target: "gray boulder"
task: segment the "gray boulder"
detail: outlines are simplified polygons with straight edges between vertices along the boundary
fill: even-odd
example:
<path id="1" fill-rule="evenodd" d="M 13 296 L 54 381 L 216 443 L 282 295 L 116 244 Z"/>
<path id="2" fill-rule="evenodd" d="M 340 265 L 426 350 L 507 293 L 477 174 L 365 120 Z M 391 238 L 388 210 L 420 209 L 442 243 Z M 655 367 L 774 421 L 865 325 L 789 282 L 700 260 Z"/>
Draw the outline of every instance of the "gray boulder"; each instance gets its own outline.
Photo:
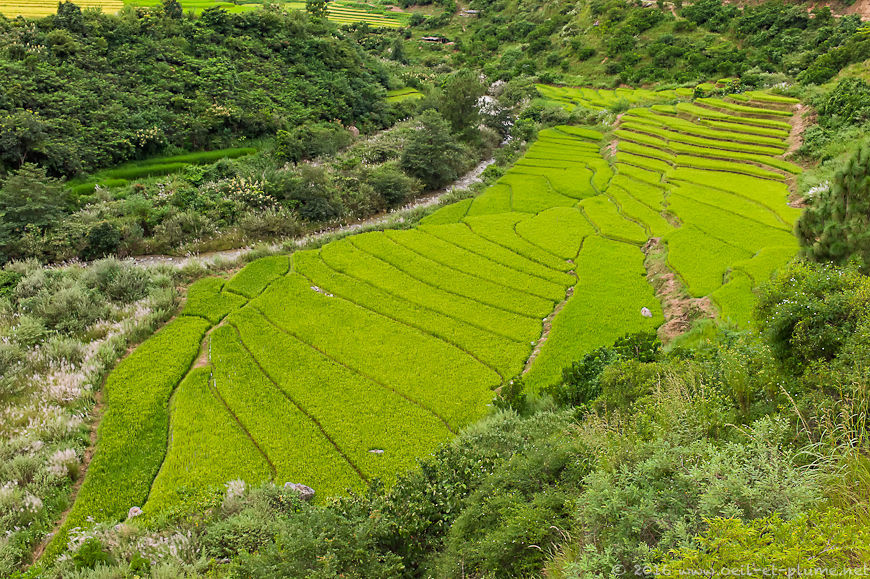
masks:
<path id="1" fill-rule="evenodd" d="M 316 491 L 310 487 L 300 483 L 286 482 L 284 486 L 284 490 L 292 490 L 298 493 L 301 500 L 305 501 L 309 501 L 313 499 L 316 493 Z"/>

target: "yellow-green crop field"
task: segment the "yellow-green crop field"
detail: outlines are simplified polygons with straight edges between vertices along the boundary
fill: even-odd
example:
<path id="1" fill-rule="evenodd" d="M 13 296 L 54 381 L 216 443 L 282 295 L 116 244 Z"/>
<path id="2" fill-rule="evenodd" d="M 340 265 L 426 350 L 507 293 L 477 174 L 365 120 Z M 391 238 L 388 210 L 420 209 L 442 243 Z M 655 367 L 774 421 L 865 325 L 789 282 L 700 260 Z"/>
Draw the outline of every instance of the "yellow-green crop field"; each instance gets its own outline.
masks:
<path id="1" fill-rule="evenodd" d="M 797 250 L 790 228 L 799 211 L 787 206 L 787 178 L 800 169 L 782 160 L 791 102 L 750 98 L 731 108 L 732 100 L 660 105 L 626 111 L 612 135 L 619 141 L 611 160 L 602 156 L 608 143 L 603 134 L 588 128 L 565 126 L 542 130 L 523 158 L 482 195 L 439 208 L 413 229 L 362 233 L 310 250 L 253 261 L 230 279 L 206 278 L 190 287 L 182 313 L 118 365 L 105 383 L 107 409 L 99 429 L 99 443 L 74 507 L 56 541 L 64 541 L 68 529 L 95 521 L 121 521 L 132 506 L 141 506 L 148 519 L 220 494 L 229 480 L 300 482 L 315 488 L 319 499 L 361 489 L 376 478 L 387 482 L 489 411 L 495 388 L 524 371 L 527 386 L 536 390 L 560 380 L 562 367 L 627 333 L 654 329 L 663 322 L 662 309 L 645 273 L 643 246 L 653 236 L 666 240 L 670 264 L 694 296 L 710 296 L 720 308 L 722 317 L 744 324 L 757 286 Z M 662 99 L 621 90 L 618 97 L 651 103 L 680 99 L 678 93 Z M 567 107 L 592 95 L 560 87 L 558 95 Z M 544 321 L 561 305 L 544 342 L 540 343 Z"/>
<path id="2" fill-rule="evenodd" d="M 399 27 L 404 25 L 405 13 L 395 12 L 373 5 L 343 0 L 334 0 L 328 3 L 328 19 L 341 24 L 349 24 L 364 22 L 376 27 Z M 56 13 L 58 1 L 54 0 L 0 0 L 0 12 L 8 17 L 22 16 L 36 18 Z M 260 8 L 263 2 L 252 0 L 239 4 L 217 0 L 180 0 L 183 9 L 197 14 L 208 8 L 220 7 L 229 12 L 235 13 Z M 133 6 L 154 7 L 161 5 L 163 0 L 76 0 L 76 4 L 82 8 L 98 8 L 107 13 L 117 13 L 125 4 Z M 305 10 L 305 2 L 288 1 L 280 3 L 288 9 Z"/>
<path id="3" fill-rule="evenodd" d="M 0 0 L 0 13 L 8 17 L 23 16 L 37 18 L 57 13 L 58 2 L 55 0 Z M 120 0 L 77 0 L 75 3 L 83 9 L 88 8 L 100 8 L 103 12 L 110 13 L 118 12 L 122 7 L 124 3 Z"/>

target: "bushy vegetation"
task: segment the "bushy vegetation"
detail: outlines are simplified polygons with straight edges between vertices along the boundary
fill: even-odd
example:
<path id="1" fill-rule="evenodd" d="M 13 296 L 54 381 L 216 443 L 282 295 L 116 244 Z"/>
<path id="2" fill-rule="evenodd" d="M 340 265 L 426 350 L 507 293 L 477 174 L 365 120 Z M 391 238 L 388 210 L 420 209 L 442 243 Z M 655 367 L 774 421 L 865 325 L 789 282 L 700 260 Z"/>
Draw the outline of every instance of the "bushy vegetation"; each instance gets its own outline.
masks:
<path id="1" fill-rule="evenodd" d="M 32 257 L 47 262 L 152 253 L 180 253 L 237 247 L 253 241 L 295 236 L 336 221 L 358 219 L 405 204 L 425 189 L 442 187 L 472 167 L 498 143 L 492 134 L 478 134 L 475 116 L 446 124 L 438 110 L 448 115 L 460 89 L 446 86 L 441 99 L 387 101 L 387 89 L 404 83 L 401 72 L 362 49 L 367 31 L 339 31 L 321 19 L 271 8 L 231 15 L 219 8 L 181 17 L 165 6 L 124 11 L 118 16 L 84 12 L 67 2 L 57 15 L 36 22 L 7 22 L 0 30 L 10 45 L 25 48 L 2 55 L 3 79 L 24 75 L 28 60 L 41 58 L 25 47 L 49 45 L 48 36 L 63 36 L 72 48 L 63 54 L 46 50 L 46 62 L 32 85 L 4 92 L 9 98 L 0 104 L 2 156 L 0 160 L 0 211 L 9 216 L 0 235 L 0 262 Z M 63 105 L 44 87 L 64 85 Z M 140 76 L 148 80 L 131 88 L 121 80 Z M 419 121 L 394 124 L 431 108 Z M 65 188 L 56 177 L 74 177 Z M 121 99 L 101 98 L 103 93 L 124 95 Z M 408 78 L 416 86 L 426 89 L 418 78 Z M 155 55 L 173 54 L 166 63 Z"/>
<path id="2" fill-rule="evenodd" d="M 623 83 L 637 85 L 654 82 L 696 83 L 724 77 L 739 77 L 741 85 L 752 87 L 778 79 L 795 78 L 804 83 L 821 84 L 833 78 L 841 68 L 870 56 L 866 35 L 857 32 L 862 24 L 857 14 L 835 18 L 828 6 L 810 10 L 805 5 L 767 3 L 739 7 L 717 0 L 706 0 L 683 6 L 682 2 L 661 2 L 655 5 L 599 0 L 577 7 L 568 2 L 546 2 L 475 0 L 469 7 L 480 12 L 476 19 L 450 15 L 421 24 L 426 31 L 439 30 L 459 36 L 458 53 L 447 56 L 433 51 L 420 55 L 431 63 L 447 60 L 457 65 L 478 67 L 494 77 L 511 78 L 522 75 L 536 75 L 547 81 L 577 79 L 573 84 L 613 87 Z"/>
<path id="3" fill-rule="evenodd" d="M 0 574 L 10 576 L 20 563 L 28 560 L 31 548 L 53 527 L 59 514 L 69 506 L 70 486 L 79 479 L 86 452 L 91 443 L 87 417 L 98 397 L 105 376 L 131 345 L 138 342 L 173 313 L 176 306 L 176 286 L 190 274 L 163 267 L 147 270 L 113 260 L 102 260 L 88 268 L 76 267 L 46 269 L 34 262 L 16 262 L 0 271 L 0 400 L 2 404 L 2 443 L 0 447 L 0 487 L 4 488 L 0 519 L 6 532 L 0 547 Z"/>

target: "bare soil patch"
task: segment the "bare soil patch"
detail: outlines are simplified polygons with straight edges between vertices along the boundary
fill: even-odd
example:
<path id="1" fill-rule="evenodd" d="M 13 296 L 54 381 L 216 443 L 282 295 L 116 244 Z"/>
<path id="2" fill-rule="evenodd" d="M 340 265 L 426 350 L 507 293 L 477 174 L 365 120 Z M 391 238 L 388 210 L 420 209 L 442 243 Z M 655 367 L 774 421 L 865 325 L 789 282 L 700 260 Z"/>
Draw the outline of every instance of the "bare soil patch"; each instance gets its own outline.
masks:
<path id="1" fill-rule="evenodd" d="M 716 317 L 716 309 L 708 297 L 694 298 L 690 296 L 676 274 L 666 265 L 666 247 L 659 238 L 651 238 L 642 249 L 646 255 L 645 266 L 647 270 L 647 277 L 662 305 L 665 322 L 658 330 L 659 338 L 663 343 L 667 343 L 690 329 L 694 321 L 705 318 L 712 319 Z"/>

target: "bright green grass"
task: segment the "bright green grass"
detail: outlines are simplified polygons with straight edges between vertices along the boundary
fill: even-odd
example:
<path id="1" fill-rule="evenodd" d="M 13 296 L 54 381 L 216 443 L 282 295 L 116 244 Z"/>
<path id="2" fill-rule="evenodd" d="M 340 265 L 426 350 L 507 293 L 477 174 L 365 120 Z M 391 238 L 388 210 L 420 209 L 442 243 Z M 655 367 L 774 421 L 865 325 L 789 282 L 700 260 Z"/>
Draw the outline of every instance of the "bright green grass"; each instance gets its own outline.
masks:
<path id="1" fill-rule="evenodd" d="M 564 196 L 576 199 L 581 199 L 598 194 L 598 192 L 592 183 L 594 173 L 583 165 L 578 168 L 565 169 L 521 166 L 513 169 L 512 174 L 522 174 L 543 176 L 548 182 L 552 190 Z"/>
<path id="2" fill-rule="evenodd" d="M 734 263 L 734 269 L 741 271 L 753 279 L 753 285 L 757 287 L 769 281 L 775 271 L 786 264 L 794 258 L 796 254 L 796 247 L 793 243 L 789 245 L 779 247 L 775 246 L 763 248 L 748 260 L 740 262 Z"/>
<path id="3" fill-rule="evenodd" d="M 784 147 L 759 145 L 719 139 L 714 136 L 704 137 L 689 135 L 676 131 L 631 121 L 621 122 L 621 127 L 637 132 L 645 132 L 664 139 L 669 142 L 675 142 L 718 150 L 752 153 L 763 155 L 778 155 L 782 153 Z"/>
<path id="4" fill-rule="evenodd" d="M 458 320 L 512 340 L 523 341 L 530 339 L 539 332 L 539 325 L 535 319 L 452 293 L 413 277 L 405 272 L 360 250 L 349 242 L 331 244 L 321 249 L 321 257 L 327 265 L 335 270 L 368 283 L 386 292 L 417 305 L 437 311 Z"/>
<path id="5" fill-rule="evenodd" d="M 242 295 L 248 298 L 253 298 L 260 294 L 272 281 L 287 273 L 289 269 L 289 256 L 278 255 L 258 259 L 248 264 L 231 279 L 225 286 L 226 290 Z"/>
<path id="6" fill-rule="evenodd" d="M 399 102 L 407 100 L 414 100 L 423 98 L 424 94 L 417 89 L 406 87 L 406 88 L 391 90 L 387 92 L 387 102 Z"/>
<path id="7" fill-rule="evenodd" d="M 473 203 L 474 199 L 465 199 L 455 203 L 443 206 L 436 211 L 425 217 L 421 220 L 421 224 L 429 224 L 434 225 L 439 224 L 458 223 L 467 214 L 470 208 Z"/>
<path id="8" fill-rule="evenodd" d="M 276 282 L 252 303 L 267 318 L 289 334 L 312 346 L 351 369 L 404 395 L 443 420 L 454 430 L 482 416 L 492 397 L 491 389 L 502 382 L 496 373 L 458 348 L 416 329 L 313 290 L 305 278 L 292 274 Z"/>
<path id="9" fill-rule="evenodd" d="M 516 230 L 519 235 L 534 244 L 560 257 L 573 260 L 576 256 L 585 237 L 595 234 L 595 230 L 589 222 L 577 208 L 555 207 L 542 212 L 530 219 L 517 223 Z"/>
<path id="10" fill-rule="evenodd" d="M 784 132 L 788 132 L 790 128 L 789 124 L 782 121 L 771 119 L 765 119 L 753 117 L 742 117 L 688 103 L 679 103 L 676 107 L 676 112 L 696 117 L 745 126 L 749 130 L 755 131 L 757 127 L 765 129 L 775 129 L 779 131 L 776 135 L 780 135 Z"/>
<path id="11" fill-rule="evenodd" d="M 122 361 L 108 377 L 103 389 L 107 406 L 98 429 L 97 448 L 75 502 L 64 523 L 45 553 L 50 559 L 65 548 L 70 528 L 85 526 L 89 519 L 100 521 L 115 521 L 123 519 L 132 506 L 141 506 L 145 503 L 152 483 L 159 470 L 166 451 L 169 416 L 167 405 L 173 390 L 186 374 L 200 347 L 200 341 L 211 324 L 200 317 L 182 316 L 169 323 Z"/>
<path id="12" fill-rule="evenodd" d="M 695 101 L 704 105 L 748 115 L 792 117 L 791 111 L 787 111 L 776 109 L 756 107 L 748 106 L 729 102 L 722 99 L 714 98 L 699 98 Z"/>
<path id="13" fill-rule="evenodd" d="M 775 148 L 781 152 L 786 149 L 784 139 L 777 137 L 759 135 L 713 128 L 705 125 L 699 125 L 679 117 L 657 114 L 647 109 L 636 109 L 626 113 L 624 118 L 644 124 L 664 127 L 682 134 L 716 140 L 759 145 Z"/>
<path id="14" fill-rule="evenodd" d="M 803 170 L 795 164 L 770 156 L 779 152 L 767 148 L 748 145 L 732 144 L 723 141 L 720 148 L 711 147 L 716 141 L 687 137 L 668 131 L 655 129 L 629 122 L 622 124 L 628 129 L 617 129 L 613 133 L 624 142 L 633 143 L 637 147 L 647 147 L 646 153 L 650 155 L 649 149 L 661 150 L 678 157 L 684 155 L 724 161 L 748 161 L 754 164 L 760 164 L 794 174 L 799 174 Z M 740 149 L 760 151 L 767 150 L 766 154 L 755 154 L 738 150 Z M 763 177 L 763 173 L 750 173 Z M 626 150 L 640 150 L 621 147 Z M 750 167 L 745 171 L 753 171 Z M 706 143 L 700 146 L 696 143 Z M 679 164 L 679 158 L 674 159 Z M 700 161 L 692 161 L 696 164 Z"/>
<path id="15" fill-rule="evenodd" d="M 662 185 L 655 185 L 634 179 L 625 174 L 620 169 L 620 173 L 615 176 L 612 185 L 615 187 L 623 189 L 652 210 L 657 213 L 661 213 L 664 208 L 664 189 Z"/>
<path id="16" fill-rule="evenodd" d="M 746 327 L 750 324 L 756 300 L 756 296 L 753 291 L 752 279 L 741 271 L 732 271 L 729 275 L 729 281 L 709 295 L 719 310 L 719 317 L 724 321 L 742 327 Z"/>
<path id="17" fill-rule="evenodd" d="M 617 185 L 612 185 L 608 190 L 608 195 L 619 205 L 621 212 L 629 218 L 642 224 L 649 235 L 659 237 L 664 236 L 672 230 L 673 226 L 661 215 L 661 211 L 656 211 L 633 194 L 633 188 L 627 189 Z"/>
<path id="18" fill-rule="evenodd" d="M 751 252 L 714 238 L 692 225 L 685 224 L 666 237 L 668 245 L 668 263 L 684 282 L 690 294 L 696 297 L 703 297 L 718 289 L 723 283 L 725 274 L 734 263 L 744 260 L 751 256 Z"/>
<path id="19" fill-rule="evenodd" d="M 761 102 L 779 104 L 785 104 L 790 105 L 800 103 L 799 99 L 767 93 L 762 91 L 749 91 L 744 94 L 752 100 Z"/>
<path id="20" fill-rule="evenodd" d="M 451 316 L 451 312 L 440 311 L 435 303 L 420 304 L 418 300 L 406 299 L 359 278 L 341 273 L 327 265 L 318 252 L 305 251 L 294 254 L 294 270 L 308 279 L 311 283 L 338 297 L 352 302 L 360 306 L 431 334 L 472 354 L 504 376 L 513 376 L 521 369 L 522 361 L 529 352 L 529 341 L 536 335 L 537 327 L 527 323 L 528 334 L 517 338 L 508 338 L 488 329 L 471 315 L 462 320 Z"/>
<path id="21" fill-rule="evenodd" d="M 605 196 L 599 196 L 582 201 L 579 206 L 601 234 L 611 239 L 640 245 L 647 241 L 649 236 L 642 226 L 620 214 L 615 203 Z"/>
<path id="22" fill-rule="evenodd" d="M 518 212 L 536 213 L 555 206 L 571 207 L 577 200 L 561 194 L 554 190 L 546 176 L 531 175 L 514 172 L 509 172 L 499 181 L 508 185 L 512 188 L 511 209 Z"/>
<path id="23" fill-rule="evenodd" d="M 512 190 L 511 186 L 505 183 L 497 183 L 475 198 L 467 212 L 468 216 L 509 212 L 511 209 L 511 202 Z"/>
<path id="24" fill-rule="evenodd" d="M 519 291 L 550 300 L 559 301 L 564 297 L 565 287 L 502 265 L 419 230 L 404 230 L 402 231 L 386 231 L 385 235 L 393 241 L 428 259 L 454 270 L 491 281 Z M 540 216 L 520 223 L 519 226 L 532 222 Z M 564 226 L 563 222 L 554 225 Z M 518 233 L 523 234 L 518 226 Z"/>
<path id="25" fill-rule="evenodd" d="M 700 123 L 709 127 L 728 131 L 745 133 L 749 135 L 757 135 L 781 139 L 788 138 L 789 130 L 752 126 L 737 122 L 722 120 L 700 119 Z"/>
<path id="26" fill-rule="evenodd" d="M 710 204 L 700 202 L 681 195 L 670 195 L 668 208 L 684 221 L 692 224 L 709 234 L 753 253 L 764 247 L 771 246 L 787 246 L 797 242 L 789 229 L 771 227 L 756 220 L 737 215 L 730 211 Z"/>
<path id="27" fill-rule="evenodd" d="M 730 173 L 741 174 L 759 178 L 779 181 L 783 181 L 785 177 L 782 175 L 750 164 L 688 155 L 678 155 L 676 158 L 677 165 L 683 167 Z"/>
<path id="28" fill-rule="evenodd" d="M 492 282 L 484 278 L 465 273 L 422 256 L 395 242 L 381 232 L 374 232 L 348 238 L 350 243 L 363 252 L 434 288 L 443 290 L 457 296 L 462 296 L 477 302 L 518 314 L 539 318 L 544 317 L 552 310 L 553 300 L 540 297 Z"/>
<path id="29" fill-rule="evenodd" d="M 721 190 L 711 189 L 703 186 L 681 181 L 672 181 L 669 191 L 670 196 L 682 196 L 698 202 L 703 203 L 717 207 L 735 215 L 742 216 L 770 227 L 778 228 L 790 232 L 792 224 L 785 222 L 776 212 L 760 203 L 751 200 L 745 197 Z"/>
<path id="30" fill-rule="evenodd" d="M 127 163 L 112 168 L 99 171 L 84 183 L 79 180 L 70 181 L 69 185 L 72 190 L 79 194 L 93 193 L 96 185 L 106 188 L 127 185 L 127 180 L 160 176 L 176 173 L 185 170 L 189 165 L 206 164 L 213 163 L 225 158 L 237 158 L 257 153 L 255 148 L 229 148 L 221 150 L 193 152 L 180 155 L 156 157 Z"/>
<path id="31" fill-rule="evenodd" d="M 512 213 L 506 213 L 491 216 L 471 217 L 465 219 L 472 231 L 481 237 L 514 252 L 520 256 L 540 263 L 556 270 L 567 271 L 572 269 L 571 265 L 566 261 L 536 245 L 531 243 L 517 234 L 516 226 L 521 221 L 530 217 L 526 214 Z"/>
<path id="32" fill-rule="evenodd" d="M 547 100 L 560 104 L 566 109 L 571 110 L 576 107 L 580 107 L 599 110 L 605 109 L 621 103 L 651 103 L 673 101 L 682 97 L 675 91 L 653 91 L 642 89 L 618 89 L 614 90 L 565 87 L 538 84 L 536 87 L 540 95 Z"/>
<path id="33" fill-rule="evenodd" d="M 654 329 L 663 321 L 660 305 L 644 276 L 643 253 L 635 246 L 593 236 L 586 239 L 576 262 L 576 270 L 579 278 L 574 293 L 558 316 L 554 319 L 550 333 L 526 377 L 526 384 L 535 391 L 560 380 L 562 369 L 592 349 L 610 344 L 625 333 Z M 642 307 L 647 307 L 654 313 L 653 318 L 644 318 L 641 314 Z"/>
<path id="34" fill-rule="evenodd" d="M 247 299 L 239 295 L 221 291 L 225 284 L 225 280 L 215 277 L 207 277 L 199 280 L 192 284 L 188 290 L 186 302 L 181 314 L 187 316 L 197 316 L 205 319 L 214 324 L 218 323 L 228 314 L 246 303 Z"/>
<path id="35" fill-rule="evenodd" d="M 298 340 L 287 337 L 253 310 L 249 309 L 233 316 L 231 321 L 238 329 L 242 342 L 262 366 L 264 372 L 273 378 L 281 392 L 316 422 L 322 431 L 329 434 L 331 444 L 368 479 L 378 476 L 392 477 L 396 473 L 412 468 L 418 457 L 430 453 L 451 434 L 443 422 L 422 407 L 381 385 L 333 362 L 330 358 Z M 287 475 L 303 481 L 312 467 L 313 454 L 295 442 L 286 446 L 299 456 L 300 472 Z M 312 437 L 319 440 L 323 437 L 313 432 Z M 382 454 L 369 451 L 384 450 Z M 347 423 L 352 416 L 352 427 Z"/>
<path id="36" fill-rule="evenodd" d="M 574 277 L 564 272 L 571 268 L 564 259 L 559 259 L 556 254 L 527 243 L 523 246 L 521 241 L 513 248 L 493 242 L 475 233 L 468 223 L 437 226 L 422 226 L 420 230 L 461 247 L 471 252 L 485 257 L 506 266 L 555 283 L 565 287 L 574 284 Z M 523 214 L 508 214 L 511 219 L 511 234 L 516 236 L 516 228 L 530 216 Z M 504 218 L 494 216 L 490 219 L 477 219 L 469 218 L 469 220 L 481 224 L 493 221 L 504 222 Z M 526 255 L 516 249 L 528 249 L 528 255 Z"/>
<path id="37" fill-rule="evenodd" d="M 293 399 L 275 383 L 275 377 L 267 373 L 249 351 L 265 344 L 267 348 L 278 348 L 280 343 L 262 329 L 269 326 L 266 322 L 257 325 L 253 332 L 239 334 L 236 328 L 229 324 L 218 327 L 211 334 L 211 361 L 214 367 L 214 384 L 215 390 L 242 426 L 257 443 L 271 464 L 276 482 L 303 482 L 327 496 L 339 495 L 349 488 L 361 489 L 364 481 L 353 465 L 314 422 L 304 413 Z M 288 444 L 286 432 L 293 432 L 292 444 Z"/>
<path id="38" fill-rule="evenodd" d="M 253 486 L 272 479 L 270 465 L 253 441 L 237 422 L 211 388 L 211 367 L 193 369 L 176 389 L 171 402 L 170 440 L 165 460 L 153 484 L 143 509 L 146 515 L 158 514 L 178 508 L 186 503 L 195 504 L 198 499 L 223 493 L 227 482 L 240 479 Z"/>
<path id="39" fill-rule="evenodd" d="M 614 158 L 614 166 L 620 173 L 633 172 L 633 179 L 655 185 L 661 184 L 663 174 L 667 174 L 671 171 L 672 167 L 668 162 L 645 155 L 649 150 L 638 146 L 638 154 L 627 152 L 633 144 L 629 143 L 620 143 L 620 148 L 625 150 L 618 151 Z"/>
<path id="40" fill-rule="evenodd" d="M 623 140 L 619 142 L 617 155 L 624 153 L 628 153 L 633 155 L 644 156 L 658 162 L 655 170 L 660 173 L 667 173 L 670 169 L 670 167 L 676 164 L 676 157 L 664 148 L 661 143 L 651 142 L 652 146 L 646 146 L 638 142 L 633 142 L 630 140 Z"/>
<path id="41" fill-rule="evenodd" d="M 681 182 L 685 181 L 703 186 L 728 192 L 761 204 L 774 212 L 785 222 L 790 224 L 794 222 L 800 214 L 800 210 L 787 205 L 789 191 L 784 182 L 758 179 L 751 176 L 713 171 L 707 171 L 688 168 L 678 168 L 669 175 L 669 179 Z"/>

